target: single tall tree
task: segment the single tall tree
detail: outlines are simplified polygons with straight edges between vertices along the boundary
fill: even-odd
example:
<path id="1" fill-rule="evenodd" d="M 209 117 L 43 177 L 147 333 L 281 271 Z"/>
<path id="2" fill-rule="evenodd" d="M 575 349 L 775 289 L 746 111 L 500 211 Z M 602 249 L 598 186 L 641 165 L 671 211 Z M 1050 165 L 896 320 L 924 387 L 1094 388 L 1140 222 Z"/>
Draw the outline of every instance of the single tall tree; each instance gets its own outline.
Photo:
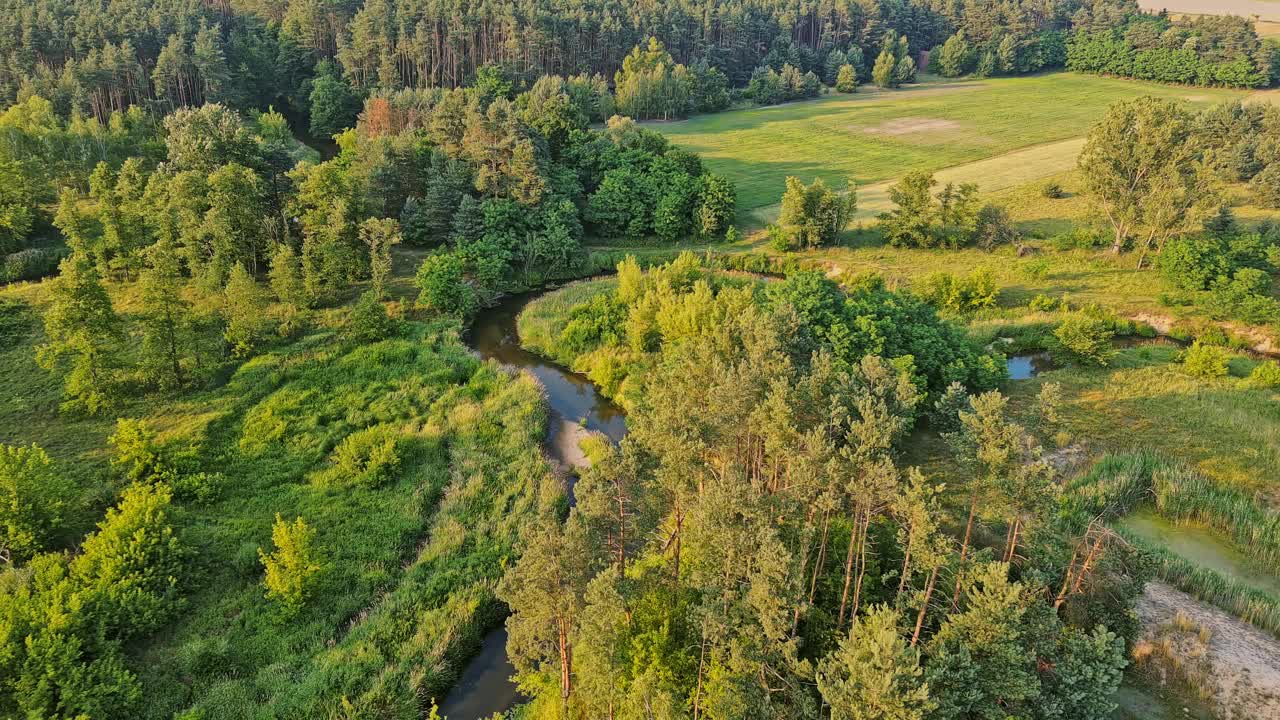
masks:
<path id="1" fill-rule="evenodd" d="M 111 398 L 114 382 L 113 372 L 119 365 L 120 342 L 123 338 L 122 325 L 94 266 L 83 253 L 75 253 L 60 264 L 60 275 L 53 283 L 51 291 L 52 302 L 43 318 L 48 342 L 37 348 L 36 361 L 47 370 L 61 368 L 65 371 L 63 409 L 82 409 L 92 414 L 105 408 Z"/>

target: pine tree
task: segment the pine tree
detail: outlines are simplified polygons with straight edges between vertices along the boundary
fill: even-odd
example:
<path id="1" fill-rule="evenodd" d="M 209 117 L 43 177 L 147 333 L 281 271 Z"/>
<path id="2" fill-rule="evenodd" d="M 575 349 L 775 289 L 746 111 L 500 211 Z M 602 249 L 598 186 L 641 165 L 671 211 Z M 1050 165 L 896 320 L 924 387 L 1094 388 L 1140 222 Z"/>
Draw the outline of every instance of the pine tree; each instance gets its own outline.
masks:
<path id="1" fill-rule="evenodd" d="M 817 685 L 824 699 L 831 708 L 831 720 L 924 720 L 935 705 L 929 701 L 929 688 L 923 681 L 918 650 L 906 643 L 899 633 L 897 612 L 886 606 L 880 605 L 871 608 L 867 614 L 856 620 L 836 651 L 822 659 L 817 669 Z"/>
<path id="2" fill-rule="evenodd" d="M 856 73 L 851 65 L 845 64 L 839 68 L 835 83 L 835 87 L 838 92 L 845 93 L 852 93 L 856 91 L 857 85 Z"/>
<path id="3" fill-rule="evenodd" d="M 369 218 L 362 223 L 359 231 L 361 240 L 369 249 L 370 274 L 373 292 L 377 299 L 385 298 L 385 283 L 392 270 L 391 248 L 401 243 L 400 227 L 398 222 L 393 219 Z"/>
<path id="4" fill-rule="evenodd" d="M 169 241 L 162 240 L 147 250 L 148 266 L 141 274 L 139 282 L 143 304 L 142 325 L 141 361 L 149 377 L 155 377 L 162 388 L 175 388 L 184 385 L 185 377 L 182 360 L 191 350 L 190 305 L 182 295 L 184 284 L 176 252 Z"/>
<path id="5" fill-rule="evenodd" d="M 12 446 L 0 444 L 0 563 L 20 563 L 49 547 L 61 529 L 75 490 L 57 471 L 45 451 L 37 446 Z"/>
<path id="6" fill-rule="evenodd" d="M 259 557 L 265 569 L 263 584 L 266 589 L 266 598 L 279 602 L 285 614 L 294 614 L 302 608 L 326 573 L 328 566 L 324 552 L 317 542 L 315 530 L 300 516 L 292 523 L 286 522 L 277 512 L 272 530 L 273 550 L 270 554 L 259 547 Z"/>
<path id="7" fill-rule="evenodd" d="M 51 293 L 52 301 L 43 318 L 48 342 L 37 348 L 37 362 L 49 371 L 67 364 L 64 385 L 64 409 L 82 409 L 93 415 L 107 406 L 113 393 L 115 380 L 113 373 L 120 363 L 120 342 L 123 338 L 121 323 L 92 263 L 81 253 L 75 253 L 60 264 L 60 276 L 53 282 Z"/>

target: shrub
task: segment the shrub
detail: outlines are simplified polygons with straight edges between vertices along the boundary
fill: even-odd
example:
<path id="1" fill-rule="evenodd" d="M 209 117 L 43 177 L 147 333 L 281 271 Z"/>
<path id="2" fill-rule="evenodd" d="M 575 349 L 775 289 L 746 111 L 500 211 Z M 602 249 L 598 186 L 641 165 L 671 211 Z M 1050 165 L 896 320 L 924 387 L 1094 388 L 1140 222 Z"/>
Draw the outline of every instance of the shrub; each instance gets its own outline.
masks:
<path id="1" fill-rule="evenodd" d="M 342 440 L 334 450 L 332 456 L 334 468 L 325 476 L 329 484 L 344 486 L 377 487 L 390 480 L 400 465 L 399 436 L 394 429 L 384 426 L 378 426 L 355 431 Z"/>
<path id="2" fill-rule="evenodd" d="M 479 307 L 479 294 L 465 276 L 465 259 L 457 252 L 442 252 L 427 256 L 419 268 L 415 280 L 420 292 L 417 305 L 435 312 L 448 315 L 469 316 Z"/>
<path id="3" fill-rule="evenodd" d="M 0 266 L 0 282 L 13 282 L 25 280 L 35 280 L 54 274 L 60 262 L 67 255 L 65 251 L 42 248 L 29 248 L 5 256 L 3 262 Z"/>
<path id="4" fill-rule="evenodd" d="M 956 314 L 967 314 L 982 309 L 995 307 L 999 296 L 999 290 L 995 282 L 993 274 L 987 269 L 980 269 L 962 278 L 944 272 L 934 273 L 925 277 L 916 292 L 920 297 L 941 310 Z"/>
<path id="5" fill-rule="evenodd" d="M 1262 388 L 1280 388 L 1280 362 L 1273 361 L 1269 361 L 1258 364 L 1251 372 L 1246 381 L 1250 386 Z"/>
<path id="6" fill-rule="evenodd" d="M 1085 228 L 1076 228 L 1070 231 L 1053 236 L 1050 240 L 1050 244 L 1055 250 L 1064 251 L 1075 249 L 1095 249 L 1106 246 L 1108 241 L 1102 234 Z"/>
<path id="7" fill-rule="evenodd" d="M 1060 199 L 1065 197 L 1065 192 L 1060 183 L 1050 181 L 1041 186 L 1041 195 L 1046 198 L 1051 199 Z"/>
<path id="8" fill-rule="evenodd" d="M 360 343 L 370 343 L 383 340 L 395 335 L 397 331 L 397 323 L 390 317 L 384 304 L 375 292 L 371 290 L 363 293 L 352 310 L 350 323 L 347 329 L 348 335 L 353 341 Z"/>
<path id="9" fill-rule="evenodd" d="M 55 470 L 46 452 L 34 445 L 28 447 L 0 445 L 0 558 L 15 561 L 25 560 L 48 546 L 63 522 L 67 502 L 70 498 L 70 487 Z"/>
<path id="10" fill-rule="evenodd" d="M 1183 361 L 1186 371 L 1192 375 L 1206 378 L 1227 376 L 1230 357 L 1227 351 L 1219 346 L 1204 344 L 1197 340 L 1192 346 L 1185 351 Z"/>
<path id="11" fill-rule="evenodd" d="M 293 524 L 286 523 L 277 512 L 272 531 L 272 538 L 275 549 L 269 554 L 259 547 L 259 557 L 265 569 L 264 583 L 267 598 L 278 602 L 287 614 L 295 613 L 302 607 L 322 577 L 326 569 L 321 550 L 317 544 L 315 530 L 299 516 Z"/>
<path id="12" fill-rule="evenodd" d="M 1115 333 L 1113 325 L 1110 321 L 1079 310 L 1067 316 L 1054 331 L 1054 349 L 1063 352 L 1078 362 L 1084 364 L 1105 366 L 1114 352 L 1112 342 Z"/>
<path id="13" fill-rule="evenodd" d="M 769 224 L 766 230 L 769 246 L 774 250 L 780 252 L 787 252 L 795 249 L 797 246 L 793 235 L 777 224 Z"/>
<path id="14" fill-rule="evenodd" d="M 1052 312 L 1057 306 L 1057 301 L 1046 295 L 1042 294 L 1038 294 L 1031 299 L 1028 305 L 1031 310 L 1042 312 Z"/>
<path id="15" fill-rule="evenodd" d="M 607 293 L 594 296 L 588 301 L 578 305 L 570 310 L 568 321 L 560 334 L 560 340 L 566 350 L 574 356 L 580 355 L 600 346 L 619 344 L 625 333 L 624 328 L 627 318 L 627 308 L 619 302 L 615 294 Z"/>

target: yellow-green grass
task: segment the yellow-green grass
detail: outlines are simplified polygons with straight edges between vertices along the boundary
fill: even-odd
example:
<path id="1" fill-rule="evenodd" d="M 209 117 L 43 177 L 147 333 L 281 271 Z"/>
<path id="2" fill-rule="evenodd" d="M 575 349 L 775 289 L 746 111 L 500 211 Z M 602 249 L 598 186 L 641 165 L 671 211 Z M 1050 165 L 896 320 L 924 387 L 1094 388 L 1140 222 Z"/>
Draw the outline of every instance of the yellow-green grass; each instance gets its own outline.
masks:
<path id="1" fill-rule="evenodd" d="M 700 153 L 710 169 L 726 175 L 738 185 L 740 209 L 749 211 L 777 203 L 789 174 L 808 180 L 818 176 L 841 188 L 850 177 L 863 186 L 898 178 L 913 170 L 936 170 L 991 158 L 1023 148 L 1082 137 L 1113 102 L 1144 95 L 1188 99 L 1202 104 L 1245 95 L 1242 91 L 1178 87 L 1072 73 L 1055 73 L 1036 76 L 922 84 L 895 91 L 860 91 L 852 95 L 832 94 L 816 100 L 771 107 L 700 116 L 686 121 L 653 125 L 679 145 Z M 1026 178 L 1024 163 L 990 168 L 991 174 Z M 999 176 L 985 179 L 998 185 Z"/>
<path id="2" fill-rule="evenodd" d="M 1148 449 L 1187 463 L 1210 478 L 1257 493 L 1273 502 L 1280 500 L 1280 390 L 1250 387 L 1241 379 L 1254 363 L 1242 358 L 1235 360 L 1230 377 L 1211 379 L 1192 377 L 1177 360 L 1177 347 L 1153 344 L 1122 349 L 1106 368 L 1065 367 L 1045 373 L 1032 380 L 1009 383 L 1008 389 L 1019 403 L 1028 406 L 1044 381 L 1061 383 L 1065 400 L 1063 419 L 1066 433 L 1090 454 Z"/>
<path id="3" fill-rule="evenodd" d="M 146 689 L 147 703 L 138 717 L 171 718 L 188 706 L 207 719 L 247 717 L 255 707 L 265 716 L 320 717 L 347 698 L 359 708 L 414 707 L 423 697 L 442 696 L 501 610 L 492 593 L 504 567 L 515 557 L 518 532 L 564 496 L 540 453 L 545 424 L 540 388 L 528 377 L 513 378 L 470 355 L 449 324 L 410 322 L 401 338 L 361 347 L 345 340 L 346 307 L 315 314 L 309 333 L 293 341 L 277 340 L 243 363 L 230 363 L 204 386 L 176 393 L 151 393 L 136 387 L 108 412 L 94 418 L 58 412 L 61 379 L 37 367 L 31 357 L 42 336 L 37 316 L 49 305 L 49 282 L 0 287 L 0 297 L 20 299 L 32 307 L 30 333 L 0 351 L 0 444 L 37 443 L 48 449 L 59 470 L 78 480 L 83 502 L 63 548 L 74 546 L 124 482 L 109 466 L 107 441 L 117 417 L 142 418 L 161 432 L 161 442 L 195 449 L 199 469 L 221 473 L 220 492 L 209 501 L 177 500 L 171 512 L 182 545 L 191 551 L 182 580 L 185 608 L 161 633 L 131 643 L 128 662 Z M 330 566 L 326 579 L 299 615 L 285 619 L 264 595 L 258 547 L 271 547 L 271 525 L 277 513 L 288 519 L 303 515 L 315 530 Z M 333 449 L 347 434 L 374 424 L 397 428 L 402 461 L 393 477 L 375 488 L 323 485 Z M 140 308 L 136 287 L 109 286 L 116 308 L 132 325 Z"/>

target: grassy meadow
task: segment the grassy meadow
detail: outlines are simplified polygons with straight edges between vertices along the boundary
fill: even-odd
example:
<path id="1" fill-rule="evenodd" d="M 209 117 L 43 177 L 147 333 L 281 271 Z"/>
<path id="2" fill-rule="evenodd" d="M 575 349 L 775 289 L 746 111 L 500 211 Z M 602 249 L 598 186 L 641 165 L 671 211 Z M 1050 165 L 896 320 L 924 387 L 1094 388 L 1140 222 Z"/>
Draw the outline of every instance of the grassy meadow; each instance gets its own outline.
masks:
<path id="1" fill-rule="evenodd" d="M 853 95 L 832 94 L 813 101 L 701 116 L 686 121 L 652 124 L 681 146 L 701 154 L 709 168 L 730 178 L 738 185 L 740 211 L 750 211 L 779 203 L 786 176 L 796 175 L 807 181 L 818 176 L 842 189 L 850 176 L 861 186 L 888 181 L 913 170 L 937 170 L 987 159 L 1033 146 L 1083 137 L 1113 102 L 1145 95 L 1186 99 L 1205 104 L 1242 95 L 1239 91 L 1180 87 L 1070 73 L 1054 73 L 1035 76 L 950 82 L 928 82 L 889 92 L 862 87 Z M 992 189 L 1025 180 L 1034 167 L 1044 175 L 1072 168 L 1079 147 L 1063 143 L 1030 163 L 1021 160 L 985 167 L 975 180 Z"/>
<path id="2" fill-rule="evenodd" d="M 57 412 L 62 384 L 32 361 L 33 347 L 44 339 L 36 314 L 46 305 L 48 283 L 15 285 L 0 290 L 0 298 L 21 300 L 32 309 L 16 341 L 1 350 L 0 444 L 40 443 L 88 499 L 75 532 L 89 529 L 123 483 L 110 466 L 108 441 L 117 417 L 141 418 L 157 431 L 159 444 L 216 473 L 207 497 L 176 501 L 172 513 L 180 541 L 191 555 L 181 586 L 185 607 L 173 625 L 131 647 L 131 662 L 148 694 L 145 718 L 170 718 L 188 709 L 204 720 L 245 718 L 247 708 L 260 708 L 256 717 L 325 717 L 338 710 L 342 697 L 389 718 L 421 718 L 432 697 L 442 698 L 485 633 L 504 615 L 492 592 L 524 526 L 563 505 L 563 485 L 541 456 L 546 419 L 539 386 L 526 376 L 513 377 L 467 352 L 451 322 L 403 322 L 400 336 L 366 345 L 346 337 L 347 309 L 317 312 L 308 332 L 295 340 L 273 340 L 249 361 L 230 363 L 197 388 L 178 394 L 140 394 L 93 418 Z M 321 584 L 299 614 L 290 617 L 264 596 L 259 548 L 272 548 L 272 523 L 278 514 L 289 521 L 300 515 L 315 529 L 326 567 Z M 385 478 L 365 481 L 343 470 L 340 448 L 345 440 L 380 429 L 394 434 L 397 460 Z M 110 289 L 126 318 L 137 308 L 131 287 Z"/>

